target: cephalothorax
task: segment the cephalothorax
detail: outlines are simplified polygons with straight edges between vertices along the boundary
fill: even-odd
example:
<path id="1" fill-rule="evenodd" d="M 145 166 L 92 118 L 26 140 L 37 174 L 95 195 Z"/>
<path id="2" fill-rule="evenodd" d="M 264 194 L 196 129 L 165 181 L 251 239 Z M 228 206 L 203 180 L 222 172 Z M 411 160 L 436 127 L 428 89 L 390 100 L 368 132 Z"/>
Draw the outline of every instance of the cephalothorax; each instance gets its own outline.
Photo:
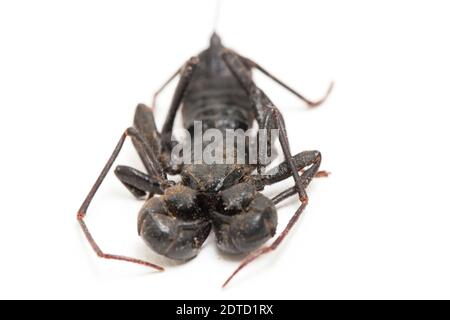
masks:
<path id="1" fill-rule="evenodd" d="M 79 210 L 77 218 L 90 244 L 100 257 L 137 263 L 161 270 L 162 267 L 137 259 L 104 253 L 93 239 L 84 221 L 87 209 L 95 194 L 119 153 L 126 138 L 130 135 L 147 173 L 125 166 L 118 166 L 115 171 L 116 175 L 136 198 L 148 197 L 138 216 L 138 233 L 154 251 L 171 259 L 185 261 L 195 257 L 209 234 L 213 229 L 219 249 L 227 254 L 249 254 L 224 285 L 241 269 L 258 256 L 276 249 L 303 212 L 308 200 L 305 189 L 314 176 L 325 176 L 326 172 L 318 172 L 322 155 L 317 151 L 304 151 L 292 157 L 282 115 L 265 94 L 252 82 L 251 69 L 257 69 L 313 107 L 322 103 L 329 94 L 331 87 L 324 98 L 317 102 L 310 101 L 280 81 L 256 63 L 223 46 L 218 36 L 214 33 L 211 38 L 209 48 L 187 62 L 156 92 L 152 108 L 140 104 L 136 109 L 133 127 L 126 129 L 108 162 Z M 172 134 L 175 117 L 181 107 L 184 126 L 189 132 L 193 131 L 195 121 L 201 121 L 203 129 L 213 128 L 222 131 L 229 129 L 249 129 L 255 121 L 260 129 L 278 129 L 280 142 L 285 160 L 272 173 L 261 174 L 262 161 L 258 152 L 258 164 L 229 164 L 181 163 L 173 159 L 172 151 L 173 147 Z M 167 117 L 161 131 L 157 129 L 153 115 L 156 97 L 163 88 L 178 75 L 180 76 Z M 277 223 L 276 204 L 297 193 L 302 203 L 283 231 L 270 246 L 260 247 L 276 234 Z M 261 193 L 264 187 L 288 178 L 292 176 L 296 185 L 271 199 Z M 167 174 L 181 175 L 181 181 L 176 183 L 167 179 Z"/>

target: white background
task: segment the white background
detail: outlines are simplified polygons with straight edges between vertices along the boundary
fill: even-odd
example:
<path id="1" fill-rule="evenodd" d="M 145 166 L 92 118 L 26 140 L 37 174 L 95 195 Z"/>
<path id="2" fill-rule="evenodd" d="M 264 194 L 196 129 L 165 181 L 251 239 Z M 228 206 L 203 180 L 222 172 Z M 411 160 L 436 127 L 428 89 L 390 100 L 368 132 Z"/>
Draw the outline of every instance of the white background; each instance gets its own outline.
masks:
<path id="1" fill-rule="evenodd" d="M 0 113 L 1 147 L 0 298 L 249 298 L 450 298 L 449 132 L 450 22 L 448 1 L 324 1 L 247 1 L 227 0 L 223 2 L 218 29 L 226 45 L 252 58 L 310 98 L 320 98 L 332 79 L 336 81 L 335 91 L 321 108 L 310 110 L 293 96 L 259 74 L 255 78 L 285 115 L 293 152 L 316 148 L 323 153 L 323 168 L 333 173 L 329 179 L 316 179 L 308 189 L 311 202 L 299 223 L 278 251 L 260 259 L 243 271 L 225 291 L 219 287 L 239 262 L 219 255 L 211 237 L 197 258 L 183 265 L 175 265 L 152 254 L 136 234 L 136 217 L 142 202 L 137 201 L 110 175 L 92 205 L 87 221 L 100 245 L 107 252 L 136 256 L 165 265 L 167 272 L 159 273 L 129 264 L 98 259 L 82 236 L 75 218 L 77 210 L 124 129 L 131 124 L 135 105 L 140 102 L 150 103 L 153 91 L 188 58 L 205 48 L 212 30 L 215 1 L 84 1 L 31 1 L 17 0 L 0 2 Z M 284 225 L 298 204 L 294 197 L 279 209 L 280 227 Z M 173 88 L 173 84 L 158 102 L 157 123 L 163 122 Z M 136 154 L 128 143 L 117 163 L 139 165 Z M 293 182 L 289 181 L 267 191 L 273 195 Z"/>

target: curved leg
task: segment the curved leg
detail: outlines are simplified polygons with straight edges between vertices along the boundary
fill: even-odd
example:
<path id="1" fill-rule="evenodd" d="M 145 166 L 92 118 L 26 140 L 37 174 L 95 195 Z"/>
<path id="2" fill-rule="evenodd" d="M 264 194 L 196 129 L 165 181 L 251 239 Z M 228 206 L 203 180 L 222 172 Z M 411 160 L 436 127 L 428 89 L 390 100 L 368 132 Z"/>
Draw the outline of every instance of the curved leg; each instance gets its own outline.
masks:
<path id="1" fill-rule="evenodd" d="M 163 153 L 168 147 L 170 150 L 170 141 L 172 133 L 175 117 L 178 111 L 182 101 L 184 94 L 191 79 L 196 66 L 200 60 L 196 57 L 192 57 L 189 61 L 188 60 L 182 69 L 179 82 L 176 89 L 165 121 L 161 133 L 162 139 L 162 143 Z"/>
<path id="2" fill-rule="evenodd" d="M 261 248 L 257 250 L 242 261 L 238 267 L 224 283 L 221 287 L 224 287 L 232 280 L 234 276 L 246 266 L 260 256 L 275 250 L 285 238 L 289 232 L 298 220 L 300 216 L 304 210 L 307 204 L 306 203 L 302 203 L 293 216 L 290 220 L 288 224 L 283 231 L 278 237 L 270 246 Z"/>
<path id="3" fill-rule="evenodd" d="M 199 61 L 198 57 L 192 57 L 185 65 L 180 72 L 180 79 L 176 89 L 165 121 L 161 133 L 161 160 L 165 167 L 164 169 L 171 174 L 177 174 L 180 170 L 180 166 L 171 162 L 171 153 L 173 146 L 172 140 L 173 127 L 176 115 L 181 105 L 185 93 L 197 65 Z"/>
<path id="4" fill-rule="evenodd" d="M 286 227 L 277 239 L 268 247 L 257 250 L 243 261 L 222 286 L 226 286 L 233 277 L 244 267 L 260 256 L 276 249 L 284 239 L 298 220 L 308 203 L 308 198 L 305 189 L 305 183 L 304 179 L 313 171 L 312 178 L 318 170 L 318 165 L 313 166 L 302 174 L 302 178 L 300 178 L 296 164 L 291 154 L 283 117 L 279 111 L 263 91 L 256 87 L 248 71 L 248 69 L 241 60 L 238 55 L 231 51 L 227 50 L 223 52 L 223 58 L 233 74 L 247 92 L 253 103 L 260 129 L 280 129 L 279 139 L 285 158 L 286 165 L 284 165 L 295 181 L 295 190 L 299 197 L 301 204 L 297 211 L 294 214 Z"/>
<path id="5" fill-rule="evenodd" d="M 180 68 L 165 82 L 164 82 L 162 86 L 154 93 L 152 101 L 152 110 L 155 110 L 156 108 L 156 101 L 158 96 L 167 86 L 180 72 L 182 68 Z"/>
<path id="6" fill-rule="evenodd" d="M 92 248 L 97 254 L 101 258 L 124 261 L 138 264 L 150 267 L 160 271 L 164 270 L 163 268 L 152 263 L 137 259 L 124 256 L 104 253 L 97 244 L 91 234 L 84 220 L 86 213 L 91 202 L 96 193 L 120 152 L 125 141 L 128 136 L 135 138 L 143 147 L 148 153 L 149 147 L 138 131 L 134 128 L 128 128 L 122 135 L 112 154 L 86 198 L 80 208 L 77 214 L 77 219 L 88 241 Z M 166 183 L 161 177 L 155 174 L 155 179 L 159 180 L 162 186 L 166 184 Z"/>
<path id="7" fill-rule="evenodd" d="M 309 167 L 302 174 L 300 178 L 303 188 L 306 188 L 317 173 L 321 162 L 321 155 L 319 151 L 305 151 L 294 156 L 293 159 L 297 169 L 299 171 L 306 167 Z M 297 221 L 306 206 L 306 203 L 302 203 L 283 231 L 275 241 L 270 246 L 259 249 L 243 260 L 238 267 L 226 281 L 223 285 L 224 288 L 237 273 L 254 260 L 260 256 L 276 249 L 284 239 Z M 291 174 L 287 162 L 285 161 L 276 168 L 277 169 L 273 175 L 269 175 L 262 181 L 263 185 L 270 185 L 288 178 Z M 273 198 L 272 201 L 276 204 L 289 197 L 298 193 L 298 188 L 295 186 L 281 193 Z"/>
<path id="8" fill-rule="evenodd" d="M 301 94 L 280 80 L 258 64 L 250 59 L 239 55 L 240 59 L 246 64 L 248 68 L 255 68 L 265 75 L 284 88 L 296 96 L 303 101 L 310 107 L 316 107 L 320 105 L 326 101 L 332 90 L 335 82 L 331 82 L 327 91 L 325 95 L 320 99 L 316 101 L 313 101 L 306 98 Z"/>
<path id="9" fill-rule="evenodd" d="M 307 195 L 300 181 L 299 175 L 294 164 L 290 150 L 289 143 L 283 118 L 277 107 L 273 104 L 266 94 L 255 85 L 247 68 L 236 53 L 226 49 L 223 54 L 223 58 L 233 74 L 247 92 L 254 106 L 258 122 L 260 129 L 280 129 L 279 139 L 287 164 L 290 169 L 296 185 L 298 189 L 299 195 L 301 202 L 307 202 Z M 270 149 L 271 142 L 269 140 L 268 145 Z"/>

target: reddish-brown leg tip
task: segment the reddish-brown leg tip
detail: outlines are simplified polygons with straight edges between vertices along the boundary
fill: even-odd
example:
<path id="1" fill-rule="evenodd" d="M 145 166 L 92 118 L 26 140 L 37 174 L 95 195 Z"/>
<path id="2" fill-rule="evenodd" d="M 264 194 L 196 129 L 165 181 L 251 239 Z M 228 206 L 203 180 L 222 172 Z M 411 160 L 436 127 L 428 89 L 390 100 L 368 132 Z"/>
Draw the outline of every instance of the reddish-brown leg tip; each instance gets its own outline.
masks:
<path id="1" fill-rule="evenodd" d="M 323 98 L 318 101 L 314 102 L 307 103 L 310 108 L 318 107 L 319 106 L 326 101 L 332 91 L 334 86 L 334 82 L 332 81 L 326 93 Z"/>
<path id="2" fill-rule="evenodd" d="M 316 173 L 315 177 L 321 178 L 325 177 L 329 177 L 331 174 L 331 172 L 325 171 L 320 171 Z"/>

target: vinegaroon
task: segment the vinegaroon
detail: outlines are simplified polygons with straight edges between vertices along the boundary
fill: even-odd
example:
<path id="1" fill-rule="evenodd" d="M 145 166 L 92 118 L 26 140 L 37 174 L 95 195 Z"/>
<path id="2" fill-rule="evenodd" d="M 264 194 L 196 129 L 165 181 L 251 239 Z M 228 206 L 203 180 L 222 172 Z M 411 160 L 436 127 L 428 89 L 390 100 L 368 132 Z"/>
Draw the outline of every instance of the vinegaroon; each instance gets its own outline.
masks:
<path id="1" fill-rule="evenodd" d="M 118 166 L 114 173 L 136 198 L 148 197 L 138 216 L 138 232 L 148 246 L 158 253 L 172 259 L 186 261 L 195 257 L 212 229 L 215 234 L 218 247 L 227 254 L 249 254 L 225 282 L 224 286 L 243 268 L 258 257 L 276 249 L 284 239 L 297 221 L 307 205 L 308 197 L 305 189 L 315 176 L 326 176 L 326 172 L 318 172 L 321 161 L 320 151 L 305 151 L 292 156 L 282 115 L 262 90 L 257 87 L 252 79 L 251 69 L 257 69 L 312 107 L 317 106 L 323 102 L 331 91 L 332 83 L 325 97 L 316 102 L 310 101 L 275 77 L 255 62 L 223 46 L 218 35 L 213 33 L 208 48 L 185 63 L 154 95 L 153 106 L 159 93 L 176 77 L 180 77 L 164 124 L 160 133 L 156 127 L 153 114 L 154 109 L 141 104 L 137 106 L 133 126 L 125 130 L 107 163 L 78 211 L 77 218 L 86 237 L 95 252 L 102 258 L 126 261 L 151 267 L 163 271 L 162 267 L 139 259 L 104 253 L 95 242 L 84 221 L 87 210 L 95 194 L 112 166 L 126 139 L 130 137 L 147 172 L 143 173 L 131 167 Z M 275 174 L 261 174 L 261 160 L 258 152 L 258 165 L 242 164 L 174 164 L 171 155 L 173 146 L 172 135 L 175 117 L 181 107 L 184 127 L 192 132 L 195 121 L 202 121 L 203 129 L 214 128 L 223 131 L 227 129 L 249 129 L 255 121 L 260 129 L 279 129 L 279 140 L 285 161 L 278 166 Z M 275 205 L 297 193 L 301 203 L 285 228 L 271 245 L 260 247 L 276 234 L 277 220 Z M 264 188 L 292 176 L 296 185 L 270 199 L 260 193 Z M 176 183 L 167 179 L 167 174 L 181 175 L 181 181 Z"/>

